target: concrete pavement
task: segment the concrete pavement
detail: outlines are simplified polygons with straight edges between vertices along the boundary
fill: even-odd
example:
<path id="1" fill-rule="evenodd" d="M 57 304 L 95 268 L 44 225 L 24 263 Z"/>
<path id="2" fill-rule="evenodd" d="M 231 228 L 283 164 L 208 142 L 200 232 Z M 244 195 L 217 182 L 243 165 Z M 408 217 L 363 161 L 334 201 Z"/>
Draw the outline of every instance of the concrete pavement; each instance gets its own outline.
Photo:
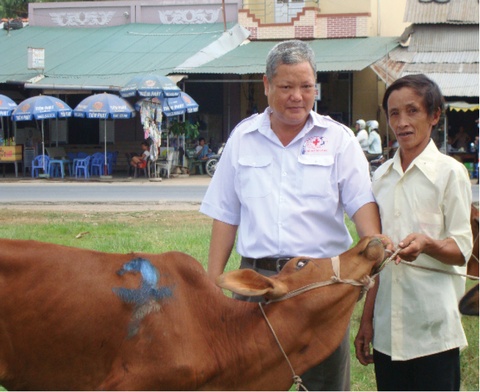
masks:
<path id="1" fill-rule="evenodd" d="M 161 183 L 166 185 L 204 186 L 210 184 L 211 177 L 205 174 L 203 175 L 180 175 L 168 179 L 156 178 L 149 178 L 142 176 L 137 178 L 129 177 L 124 173 L 120 172 L 110 177 L 100 177 L 96 176 L 88 179 L 78 178 L 66 176 L 64 179 L 60 178 L 33 178 L 29 176 L 24 177 L 20 175 L 17 177 L 12 173 L 6 173 L 4 178 L 0 173 L 0 185 L 3 183 L 22 183 L 37 184 L 60 183 L 77 183 L 84 184 L 107 183 L 140 183 L 145 184 L 152 183 Z"/>

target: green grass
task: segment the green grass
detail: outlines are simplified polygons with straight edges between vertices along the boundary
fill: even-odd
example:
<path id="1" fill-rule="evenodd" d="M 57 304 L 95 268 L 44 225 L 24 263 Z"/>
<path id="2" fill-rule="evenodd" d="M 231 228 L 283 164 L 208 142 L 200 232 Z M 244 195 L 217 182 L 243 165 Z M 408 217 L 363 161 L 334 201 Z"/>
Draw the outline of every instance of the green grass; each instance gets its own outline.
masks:
<path id="1" fill-rule="evenodd" d="M 54 212 L 24 211 L 13 209 L 0 209 L 0 238 L 33 239 L 66 245 L 109 252 L 125 253 L 135 251 L 158 253 L 173 250 L 183 251 L 193 256 L 205 266 L 207 261 L 211 227 L 211 220 L 195 211 L 94 212 L 87 209 L 83 212 Z M 461 354 L 462 380 L 461 390 L 479 391 L 479 319 L 475 317 L 464 317 L 463 322 L 469 345 Z M 376 390 L 375 378 L 372 365 L 365 367 L 359 364 L 355 357 L 353 341 L 357 332 L 363 305 L 363 300 L 356 307 L 351 320 L 351 387 L 353 391 Z M 234 269 L 238 267 L 240 258 L 237 254 L 233 254 L 226 269 Z M 352 223 L 348 220 L 347 224 L 355 242 L 358 240 Z M 473 286 L 474 282 L 468 282 L 468 287 Z M 76 238 L 80 233 L 84 233 L 80 238 Z"/>

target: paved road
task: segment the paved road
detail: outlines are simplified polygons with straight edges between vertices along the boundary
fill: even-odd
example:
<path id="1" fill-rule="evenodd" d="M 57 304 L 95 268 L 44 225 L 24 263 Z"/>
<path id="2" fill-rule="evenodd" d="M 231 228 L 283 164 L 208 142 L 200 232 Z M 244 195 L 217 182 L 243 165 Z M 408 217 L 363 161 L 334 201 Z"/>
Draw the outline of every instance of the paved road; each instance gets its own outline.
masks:
<path id="1" fill-rule="evenodd" d="M 70 202 L 77 203 L 133 203 L 169 201 L 180 202 L 201 202 L 209 183 L 210 177 L 188 179 L 171 179 L 160 182 L 141 181 L 101 182 L 74 182 L 28 181 L 0 182 L 0 203 L 14 204 L 19 203 L 66 203 Z"/>
<path id="2" fill-rule="evenodd" d="M 133 203 L 170 201 L 177 202 L 193 202 L 198 203 L 202 200 L 210 181 L 209 176 L 192 176 L 182 179 L 171 179 L 160 182 L 153 182 L 140 180 L 112 182 L 52 182 L 47 180 L 43 181 L 0 181 L 0 203 L 64 203 L 68 202 L 85 203 Z M 479 202 L 479 184 L 472 184 L 472 191 L 473 201 Z"/>

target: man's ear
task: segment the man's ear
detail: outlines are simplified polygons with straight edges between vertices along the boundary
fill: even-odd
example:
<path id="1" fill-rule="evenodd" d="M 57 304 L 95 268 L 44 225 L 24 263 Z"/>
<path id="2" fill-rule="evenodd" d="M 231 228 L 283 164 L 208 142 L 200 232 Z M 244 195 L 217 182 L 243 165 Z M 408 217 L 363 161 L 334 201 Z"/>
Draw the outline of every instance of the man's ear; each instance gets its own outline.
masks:
<path id="1" fill-rule="evenodd" d="M 270 88 L 268 79 L 266 75 L 263 75 L 264 92 L 265 95 L 268 96 L 269 90 Z"/>
<path id="2" fill-rule="evenodd" d="M 433 126 L 437 125 L 441 117 L 441 114 L 442 112 L 440 108 L 437 108 L 437 109 L 434 113 L 432 117 L 432 126 Z"/>

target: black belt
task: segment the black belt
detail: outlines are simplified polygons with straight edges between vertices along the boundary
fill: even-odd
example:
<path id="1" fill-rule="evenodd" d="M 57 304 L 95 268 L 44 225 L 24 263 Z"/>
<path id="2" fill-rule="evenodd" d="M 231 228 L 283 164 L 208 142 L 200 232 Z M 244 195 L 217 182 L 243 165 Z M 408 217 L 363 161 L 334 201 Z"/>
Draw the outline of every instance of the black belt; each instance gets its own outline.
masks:
<path id="1" fill-rule="evenodd" d="M 249 264 L 254 268 L 279 272 L 292 257 L 279 257 L 275 258 L 273 257 L 269 257 L 257 259 L 252 258 L 242 257 L 242 261 L 244 261 Z"/>

